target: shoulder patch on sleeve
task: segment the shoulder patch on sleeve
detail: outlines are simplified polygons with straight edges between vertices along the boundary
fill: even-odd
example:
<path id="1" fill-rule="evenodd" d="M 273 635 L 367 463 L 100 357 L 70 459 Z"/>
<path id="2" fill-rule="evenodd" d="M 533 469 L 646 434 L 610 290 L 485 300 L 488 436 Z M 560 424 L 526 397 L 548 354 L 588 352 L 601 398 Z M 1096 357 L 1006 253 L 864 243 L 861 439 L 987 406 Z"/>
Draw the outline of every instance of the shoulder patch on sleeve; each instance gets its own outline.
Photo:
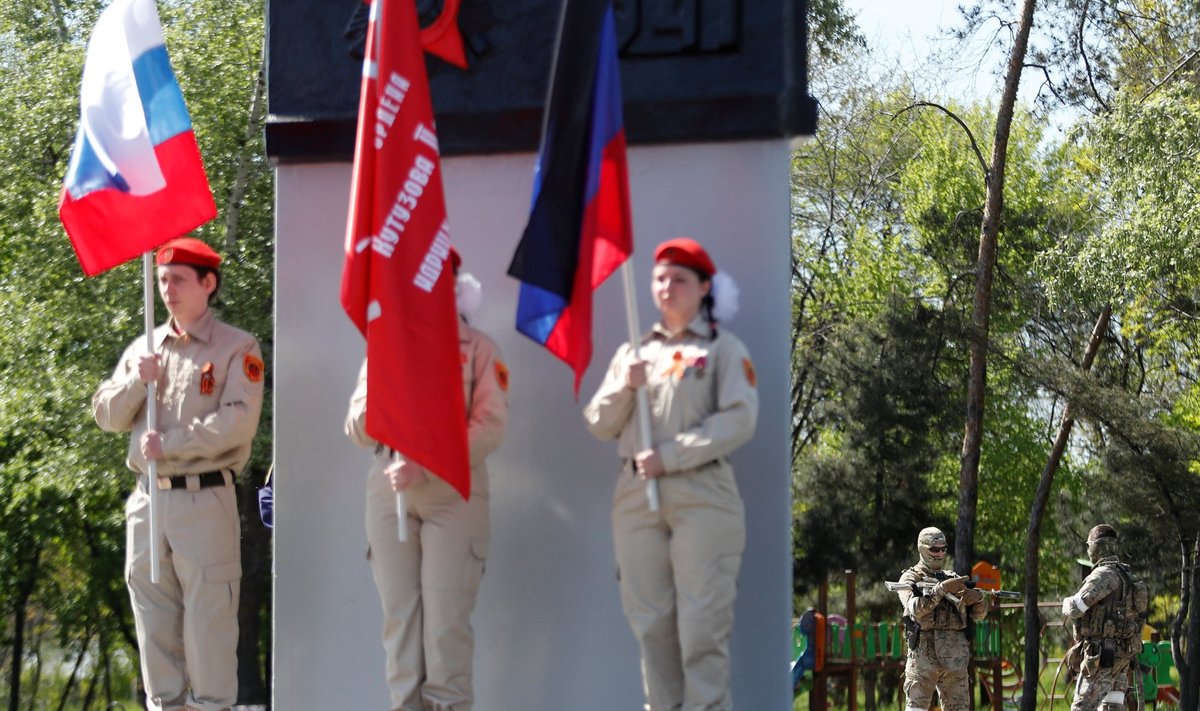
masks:
<path id="1" fill-rule="evenodd" d="M 756 383 L 757 381 L 755 369 L 749 357 L 745 357 L 743 360 L 743 367 L 746 379 L 751 386 L 752 387 L 756 387 Z"/>
<path id="2" fill-rule="evenodd" d="M 264 364 L 261 358 L 249 353 L 244 356 L 243 370 L 246 376 L 251 382 L 256 383 L 261 382 L 264 374 Z"/>
<path id="3" fill-rule="evenodd" d="M 509 387 L 509 372 L 505 364 L 498 358 L 494 361 L 495 375 L 498 383 L 502 391 L 507 392 Z"/>

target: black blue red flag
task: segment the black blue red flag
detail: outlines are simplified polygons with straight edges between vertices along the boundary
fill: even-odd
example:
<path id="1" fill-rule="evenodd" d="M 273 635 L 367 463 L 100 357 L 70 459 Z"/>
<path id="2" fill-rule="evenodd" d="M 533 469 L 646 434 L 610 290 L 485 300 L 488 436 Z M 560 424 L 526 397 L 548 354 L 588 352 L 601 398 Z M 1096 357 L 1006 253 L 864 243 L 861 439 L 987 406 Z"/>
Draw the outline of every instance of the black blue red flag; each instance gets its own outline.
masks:
<path id="1" fill-rule="evenodd" d="M 534 185 L 530 217 L 507 273 L 522 281 L 517 308 L 517 329 L 572 366 L 576 393 L 592 355 L 592 293 L 632 253 L 633 241 L 614 11 L 611 0 L 566 0 L 562 11 Z"/>

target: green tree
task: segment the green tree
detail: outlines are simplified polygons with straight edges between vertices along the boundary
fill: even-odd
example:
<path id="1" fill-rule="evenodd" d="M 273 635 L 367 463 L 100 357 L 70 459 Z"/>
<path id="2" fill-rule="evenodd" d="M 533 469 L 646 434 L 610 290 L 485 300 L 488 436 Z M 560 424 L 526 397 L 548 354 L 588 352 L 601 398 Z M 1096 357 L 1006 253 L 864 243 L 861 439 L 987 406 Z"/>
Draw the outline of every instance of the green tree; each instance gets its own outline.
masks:
<path id="1" fill-rule="evenodd" d="M 948 314 L 902 297 L 894 297 L 876 318 L 857 320 L 829 335 L 826 381 L 833 396 L 826 412 L 827 443 L 797 463 L 796 480 L 804 506 L 794 521 L 799 542 L 794 571 L 800 591 L 849 564 L 871 581 L 890 579 L 912 558 L 913 521 L 934 521 L 931 502 L 937 495 L 947 496 L 951 491 L 934 492 L 926 476 L 944 452 L 946 427 L 952 412 L 952 385 L 946 381 L 943 364 Z"/>
<path id="2" fill-rule="evenodd" d="M 900 422 L 893 407 L 854 408 L 878 372 L 862 366 L 864 347 L 851 348 L 854 338 L 880 338 L 879 368 L 888 349 L 912 344 L 883 323 L 899 301 L 937 311 L 942 339 L 939 380 L 957 393 L 971 348 L 985 347 L 987 426 L 979 430 L 978 508 L 965 517 L 942 495 L 965 486 L 960 463 L 943 453 L 915 477 L 931 494 L 929 520 L 968 519 L 980 532 L 975 547 L 1000 560 L 1007 574 L 1025 572 L 1027 600 L 1026 669 L 1037 668 L 1038 596 L 1074 592 L 1071 563 L 1088 528 L 1103 519 L 1118 525 L 1133 553 L 1135 569 L 1178 603 L 1171 630 L 1185 708 L 1196 709 L 1200 673 L 1191 650 L 1200 649 L 1196 561 L 1200 533 L 1182 512 L 1194 508 L 1200 477 L 1194 445 L 1200 418 L 1200 304 L 1196 192 L 1197 100 L 1194 4 L 1163 0 L 1050 0 L 1041 13 L 1047 30 L 1033 37 L 1033 61 L 1053 90 L 1045 99 L 1096 113 L 1056 144 L 1042 133 L 1043 120 L 1014 105 L 1008 130 L 1002 210 L 988 208 L 996 196 L 995 151 L 990 162 L 970 136 L 999 135 L 998 107 L 920 104 L 904 86 L 883 87 L 859 66 L 852 48 L 835 57 L 839 82 L 817 73 L 822 131 L 793 160 L 793 327 L 794 359 L 793 414 L 799 591 L 820 575 L 805 539 L 825 532 L 829 549 L 849 567 L 868 566 L 855 542 L 853 526 L 837 528 L 845 503 L 829 492 L 831 480 L 870 499 L 866 473 L 902 466 L 905 456 L 869 446 L 865 431 L 893 432 Z M 988 262 L 979 247 L 990 213 L 996 215 L 994 275 L 986 330 L 978 326 L 979 279 Z M 981 3 L 966 12 L 966 32 L 996 19 Z M 1178 589 L 1171 591 L 1154 570 L 1177 571 Z M 1026 689 L 1025 704 L 1037 703 L 1036 689 Z M 895 405 L 912 396 L 900 388 Z"/>
<path id="3" fill-rule="evenodd" d="M 1126 97 L 1145 97 L 1161 86 L 1176 81 L 1194 81 L 1200 68 L 1200 52 L 1195 33 L 1196 7 L 1187 0 L 1046 0 L 1030 53 L 1030 66 L 1040 71 L 1049 90 L 1042 95 L 1042 103 L 1050 109 L 1068 106 L 1095 115 L 1107 113 L 1120 94 Z M 978 23 L 986 16 L 981 3 L 973 7 L 970 15 Z"/>
<path id="4" fill-rule="evenodd" d="M 853 19 L 847 12 L 841 0 L 811 0 L 807 3 L 810 42 L 819 57 L 826 60 L 840 57 L 848 49 L 865 46 L 865 41 Z"/>
<path id="5" fill-rule="evenodd" d="M 881 447 L 863 446 L 871 439 L 855 432 L 878 430 L 884 440 L 904 423 L 895 414 L 913 394 L 897 387 L 893 407 L 851 408 L 856 399 L 880 373 L 861 366 L 846 346 L 848 335 L 877 334 L 895 350 L 910 342 L 879 324 L 898 299 L 937 314 L 937 348 L 905 356 L 912 384 L 947 387 L 951 398 L 961 398 L 971 341 L 979 226 L 988 196 L 980 159 L 964 126 L 978 136 L 994 130 L 995 107 L 946 104 L 917 112 L 908 87 L 883 88 L 852 60 L 843 60 L 836 79 L 823 82 L 821 131 L 814 142 L 799 149 L 793 159 L 793 336 L 794 340 L 793 421 L 796 486 L 796 590 L 802 595 L 831 566 L 871 569 L 911 563 L 913 537 L 920 525 L 954 521 L 960 476 L 954 433 L 946 418 L 931 418 L 921 436 L 938 454 L 915 460 Z M 1073 142 L 1048 142 L 1043 120 L 1018 106 L 1009 131 L 1005 209 L 999 226 L 989 338 L 988 425 L 981 441 L 977 546 L 1012 579 L 1021 579 L 1027 557 L 1024 544 L 1031 502 L 1067 393 L 1048 381 L 1041 365 L 1054 359 L 1056 368 L 1089 334 L 1095 314 L 1069 300 L 1051 304 L 1044 289 L 1043 257 L 1061 241 L 1080 241 L 1097 230 L 1089 153 Z M 909 465 L 926 498 L 924 513 L 911 514 L 905 531 L 886 531 L 892 546 L 871 545 L 845 513 L 874 499 L 868 472 L 897 470 Z M 1052 589 L 1065 589 L 1072 571 L 1067 558 L 1052 556 L 1044 574 Z M 1056 552 L 1072 530 L 1051 519 L 1035 550 Z M 1075 501 L 1081 485 L 1069 477 L 1056 487 L 1056 510 Z M 832 553 L 823 563 L 808 551 L 824 548 Z M 973 559 L 958 555 L 955 567 L 967 570 Z M 896 501 L 901 520 L 915 511 Z M 1076 467 L 1073 451 L 1063 458 L 1070 472 Z M 922 366 L 937 363 L 929 378 Z M 859 602 L 871 606 L 871 590 Z M 895 599 L 880 599 L 881 610 Z"/>
<path id="6" fill-rule="evenodd" d="M 0 317 L 6 325 L 0 332 L 0 472 L 0 638 L 9 654 L 0 656 L 10 708 L 33 706 L 38 699 L 105 699 L 109 704 L 130 693 L 132 670 L 121 661 L 137 657 L 123 574 L 124 531 L 123 500 L 133 480 L 123 466 L 125 439 L 101 433 L 90 418 L 90 396 L 97 383 L 107 376 L 123 347 L 140 333 L 141 277 L 136 265 L 123 266 L 95 279 L 84 279 L 57 218 L 57 200 L 78 117 L 78 86 L 84 46 L 102 4 L 94 0 L 16 0 L 0 8 L 0 136 Z M 271 182 L 251 106 L 261 68 L 262 7 L 244 0 L 174 0 L 159 3 L 168 47 L 186 97 L 222 217 L 229 217 L 231 196 L 240 208 L 236 223 L 217 222 L 204 227 L 199 234 L 225 250 L 228 260 L 220 307 L 224 316 L 258 334 L 269 362 L 271 339 Z M 247 583 L 243 588 L 243 612 L 258 623 L 269 608 L 265 536 L 254 515 L 243 520 Z M 265 410 L 253 460 L 239 483 L 244 510 L 252 511 L 254 484 L 262 479 L 270 459 L 270 408 Z M 241 656 L 243 689 L 263 687 L 263 656 L 256 648 Z M 40 673 L 54 653 L 70 656 L 73 670 L 63 680 Z M 256 642 L 262 626 L 244 622 L 247 637 Z M 76 678 L 87 667 L 90 679 Z"/>
<path id="7" fill-rule="evenodd" d="M 1173 513 L 1178 501 L 1193 501 L 1200 484 L 1195 468 L 1195 453 L 1188 447 L 1163 442 L 1185 442 L 1197 433 L 1194 396 L 1200 365 L 1196 355 L 1200 309 L 1200 254 L 1194 241 L 1200 237 L 1200 213 L 1194 205 L 1200 183 L 1195 171 L 1200 135 L 1200 95 L 1191 81 L 1178 81 L 1162 87 L 1149 97 L 1119 92 L 1111 103 L 1111 110 L 1090 125 L 1103 192 L 1106 223 L 1092 239 L 1065 242 L 1044 258 L 1052 296 L 1113 303 L 1120 344 L 1118 353 L 1105 368 L 1106 383 L 1117 391 L 1097 399 L 1090 414 L 1097 422 L 1097 436 L 1105 436 L 1098 484 L 1119 490 L 1125 506 L 1116 512 L 1128 520 L 1143 520 L 1160 541 L 1172 541 L 1178 554 L 1179 608 L 1170 630 L 1176 665 L 1180 672 L 1181 708 L 1195 709 L 1200 701 L 1200 675 L 1195 650 L 1200 650 L 1200 608 L 1197 604 L 1197 531 L 1194 525 Z M 1157 412 L 1172 412 L 1173 417 L 1163 419 Z"/>

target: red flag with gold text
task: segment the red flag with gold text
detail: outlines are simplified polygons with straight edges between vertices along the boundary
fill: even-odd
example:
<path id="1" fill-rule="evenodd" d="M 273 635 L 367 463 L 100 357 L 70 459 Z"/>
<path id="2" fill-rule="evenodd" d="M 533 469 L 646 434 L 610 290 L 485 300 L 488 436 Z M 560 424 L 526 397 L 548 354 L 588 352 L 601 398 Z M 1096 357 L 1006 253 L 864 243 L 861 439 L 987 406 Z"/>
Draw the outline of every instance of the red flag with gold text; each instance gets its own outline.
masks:
<path id="1" fill-rule="evenodd" d="M 470 474 L 453 275 L 449 260 L 450 243 L 436 132 L 414 0 L 373 0 L 366 44 L 341 291 L 343 308 L 368 341 L 366 431 L 371 437 L 448 482 L 466 499 L 470 494 Z"/>

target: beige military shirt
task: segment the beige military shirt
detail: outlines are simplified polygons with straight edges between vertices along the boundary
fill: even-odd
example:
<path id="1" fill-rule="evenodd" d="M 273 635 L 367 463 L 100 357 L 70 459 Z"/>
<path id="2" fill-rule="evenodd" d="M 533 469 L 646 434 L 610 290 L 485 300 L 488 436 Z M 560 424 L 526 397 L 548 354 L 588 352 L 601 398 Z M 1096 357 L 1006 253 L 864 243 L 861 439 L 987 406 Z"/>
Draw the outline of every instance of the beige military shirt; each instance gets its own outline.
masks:
<path id="1" fill-rule="evenodd" d="M 710 325 L 700 316 L 674 337 L 659 323 L 640 341 L 640 358 L 647 362 L 647 384 L 651 412 L 653 448 L 659 451 L 666 473 L 688 471 L 728 455 L 754 435 L 758 408 L 755 370 L 744 344 L 735 336 L 722 329 L 714 340 Z M 615 354 L 601 387 L 583 411 L 591 434 L 601 439 L 618 439 L 619 456 L 630 459 L 640 450 L 634 390 L 626 386 L 625 375 L 636 354 L 624 343 Z"/>
<path id="2" fill-rule="evenodd" d="M 161 356 L 157 393 L 156 428 L 161 435 L 163 458 L 158 463 L 158 476 L 193 474 L 230 469 L 236 474 L 246 466 L 261 412 L 265 371 L 259 346 L 253 335 L 217 320 L 209 309 L 188 333 L 179 333 L 173 318 L 153 331 L 154 351 Z M 101 383 L 92 399 L 94 418 L 104 431 L 131 432 L 126 464 L 135 472 L 148 473 L 148 465 L 139 445 L 147 426 L 145 413 L 147 388 L 138 377 L 138 363 L 147 350 L 145 338 L 139 338 L 126 348 L 111 377 Z"/>
<path id="3" fill-rule="evenodd" d="M 464 395 L 468 419 L 468 437 L 470 465 L 473 471 L 479 470 L 488 456 L 502 445 L 506 430 L 508 409 L 507 392 L 509 385 L 509 373 L 501 357 L 499 349 L 491 338 L 459 320 L 459 336 Z M 378 443 L 365 431 L 367 391 L 367 364 L 364 358 L 345 422 L 345 432 L 358 446 L 375 447 Z"/>

